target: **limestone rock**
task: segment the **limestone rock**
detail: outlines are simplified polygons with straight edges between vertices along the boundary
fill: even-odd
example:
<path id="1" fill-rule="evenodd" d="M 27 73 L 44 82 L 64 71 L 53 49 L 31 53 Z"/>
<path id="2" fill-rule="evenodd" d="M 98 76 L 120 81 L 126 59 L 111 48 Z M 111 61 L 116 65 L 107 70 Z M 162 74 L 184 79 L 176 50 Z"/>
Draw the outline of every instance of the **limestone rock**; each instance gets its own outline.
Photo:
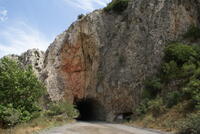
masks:
<path id="1" fill-rule="evenodd" d="M 13 59 L 20 63 L 22 66 L 26 68 L 27 67 L 30 65 L 32 66 L 33 70 L 37 76 L 39 78 L 40 78 L 42 70 L 43 70 L 44 56 L 44 52 L 39 50 L 40 49 L 32 49 L 28 50 L 20 55 L 10 54 L 12 55 L 7 55 L 6 57 Z"/>
<path id="2" fill-rule="evenodd" d="M 120 14 L 110 12 L 110 14 L 102 10 L 97 10 L 92 13 L 85 16 L 81 19 L 73 23 L 68 30 L 58 36 L 55 40 L 49 47 L 45 54 L 44 68 L 42 76 L 52 100 L 58 101 L 63 99 L 74 103 L 78 100 L 90 98 L 98 101 L 100 108 L 95 111 L 99 113 L 99 119 L 106 120 L 113 120 L 117 115 L 130 112 L 136 107 L 140 100 L 141 92 L 144 86 L 144 80 L 156 73 L 160 65 L 163 55 L 163 48 L 170 42 L 180 40 L 182 36 L 191 25 L 199 25 L 200 11 L 199 0 L 130 0 L 127 10 Z"/>
<path id="3" fill-rule="evenodd" d="M 34 71 L 39 78 L 40 76 L 40 74 L 43 69 L 44 57 L 44 52 L 39 50 L 40 49 L 32 49 L 28 50 L 19 56 L 19 61 L 25 66 L 31 65 L 32 66 Z"/>

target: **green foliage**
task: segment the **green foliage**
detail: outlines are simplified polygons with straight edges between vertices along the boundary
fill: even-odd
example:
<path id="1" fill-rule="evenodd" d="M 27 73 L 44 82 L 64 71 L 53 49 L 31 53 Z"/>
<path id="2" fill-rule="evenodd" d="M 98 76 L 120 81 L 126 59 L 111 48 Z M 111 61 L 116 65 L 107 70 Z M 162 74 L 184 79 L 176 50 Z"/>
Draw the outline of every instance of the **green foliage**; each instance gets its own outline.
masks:
<path id="1" fill-rule="evenodd" d="M 145 98 L 152 99 L 156 97 L 158 93 L 160 93 L 163 86 L 161 82 L 161 79 L 156 77 L 153 78 L 149 79 L 148 78 L 145 82 L 145 88 L 143 92 L 143 97 Z"/>
<path id="2" fill-rule="evenodd" d="M 12 126 L 16 124 L 20 121 L 21 111 L 14 108 L 13 107 L 12 105 L 8 105 L 7 107 L 0 105 L 0 121 L 4 121 L 2 123 L 7 126 Z"/>
<path id="3" fill-rule="evenodd" d="M 200 105 L 200 80 L 196 79 L 192 80 L 187 84 L 187 85 L 184 89 L 183 87 L 184 94 L 188 99 L 192 99 L 190 100 L 192 101 L 194 106 L 198 109 Z"/>
<path id="4" fill-rule="evenodd" d="M 168 93 L 166 96 L 165 100 L 165 104 L 167 108 L 171 108 L 172 106 L 177 105 L 179 101 L 180 101 L 182 97 L 182 93 L 179 91 L 175 91 Z"/>
<path id="5" fill-rule="evenodd" d="M 179 130 L 178 134 L 200 134 L 200 113 L 196 113 L 198 114 L 193 114 L 189 115 L 186 119 L 180 122 L 179 126 Z"/>
<path id="6" fill-rule="evenodd" d="M 191 26 L 187 32 L 183 35 L 184 38 L 188 38 L 192 40 L 193 41 L 194 41 L 200 38 L 200 28 L 195 26 Z"/>
<path id="7" fill-rule="evenodd" d="M 16 122 L 22 122 L 30 120 L 32 117 L 32 113 L 35 112 L 39 111 L 40 109 L 38 101 L 42 95 L 45 89 L 43 85 L 37 78 L 34 74 L 31 67 L 24 69 L 15 61 L 8 58 L 4 58 L 0 60 L 0 105 L 2 108 L 0 109 L 0 113 L 7 113 L 5 112 L 9 111 L 12 113 L 20 113 L 20 117 L 19 118 Z M 6 125 L 8 125 L 9 121 L 7 119 L 7 115 L 1 117 L 0 122 L 2 122 Z"/>
<path id="8" fill-rule="evenodd" d="M 172 60 L 172 61 L 167 62 L 169 63 L 164 63 L 162 66 L 162 76 L 164 80 L 171 80 L 176 78 L 179 73 L 178 74 L 179 70 L 179 69 L 176 62 Z"/>
<path id="9" fill-rule="evenodd" d="M 84 14 L 80 14 L 79 16 L 78 14 L 78 19 L 82 19 L 84 16 Z"/>
<path id="10" fill-rule="evenodd" d="M 136 116 L 141 116 L 147 113 L 148 111 L 148 105 L 149 99 L 146 99 L 142 100 L 142 101 L 137 108 L 136 107 L 134 114 L 135 112 Z"/>
<path id="11" fill-rule="evenodd" d="M 183 65 L 181 69 L 181 77 L 187 78 L 192 76 L 196 71 L 196 65 L 192 63 L 187 63 Z"/>
<path id="12" fill-rule="evenodd" d="M 168 111 L 173 113 L 173 110 L 177 108 L 183 116 L 190 114 L 190 111 L 194 113 L 200 111 L 200 51 L 200 46 L 191 46 L 178 43 L 174 43 L 167 46 L 164 52 L 165 52 L 164 60 L 163 61 L 160 72 L 155 76 L 145 82 L 145 88 L 143 92 L 142 100 L 140 104 L 135 111 L 136 115 L 144 117 L 148 115 L 152 115 L 156 120 L 158 116 Z M 184 121 L 182 121 L 180 129 L 180 134 L 199 134 L 200 118 L 199 114 L 194 114 L 190 116 Z M 173 127 L 177 127 L 180 125 L 175 123 Z M 182 103 L 186 104 L 180 107 L 178 105 Z M 183 118 L 182 116 L 178 118 Z M 168 112 L 166 115 L 168 116 Z"/>
<path id="13" fill-rule="evenodd" d="M 178 43 L 173 43 L 175 44 L 171 44 L 166 47 L 165 51 L 165 55 L 164 60 L 167 62 L 174 61 L 176 62 L 178 66 L 182 66 L 185 63 L 196 58 L 198 54 L 197 53 L 193 48 L 192 46 L 182 44 Z"/>
<path id="14" fill-rule="evenodd" d="M 62 115 L 66 115 L 68 118 L 73 119 L 71 118 L 76 118 L 78 116 L 78 112 L 75 108 L 74 105 L 70 104 L 66 102 L 53 102 L 48 105 L 48 109 L 46 113 L 48 116 L 53 116 Z"/>
<path id="15" fill-rule="evenodd" d="M 117 13 L 121 13 L 122 12 L 127 8 L 129 0 L 113 0 L 112 2 L 107 5 L 108 6 L 104 8 L 104 11 L 109 12 L 109 11 L 113 11 Z"/>
<path id="16" fill-rule="evenodd" d="M 151 100 L 148 102 L 149 108 L 148 107 L 149 111 L 151 111 L 154 117 L 158 117 L 160 114 L 164 113 L 166 109 L 165 108 L 163 101 L 163 99 L 159 97 L 153 100 Z"/>

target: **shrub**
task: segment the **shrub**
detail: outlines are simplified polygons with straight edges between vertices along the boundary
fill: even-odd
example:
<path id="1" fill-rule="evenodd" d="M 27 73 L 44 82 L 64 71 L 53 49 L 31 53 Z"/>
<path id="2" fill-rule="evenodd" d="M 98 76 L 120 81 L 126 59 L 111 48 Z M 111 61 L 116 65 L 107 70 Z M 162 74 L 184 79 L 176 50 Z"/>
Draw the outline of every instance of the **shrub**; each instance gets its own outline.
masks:
<path id="1" fill-rule="evenodd" d="M 200 45 L 194 45 L 193 48 L 196 52 L 197 54 L 197 61 L 199 61 L 200 59 Z"/>
<path id="2" fill-rule="evenodd" d="M 179 126 L 179 130 L 178 134 L 200 134 L 200 126 L 199 128 L 200 124 L 200 113 L 196 113 L 198 114 L 192 114 L 187 117 L 188 118 L 180 122 L 181 123 L 177 126 Z"/>
<path id="3" fill-rule="evenodd" d="M 179 74 L 179 69 L 180 71 L 179 67 L 178 67 L 176 62 L 175 61 L 171 61 L 167 63 L 165 63 L 163 64 L 161 70 L 162 75 L 163 79 L 169 81 L 167 80 L 171 80 L 177 78 L 177 77 Z"/>
<path id="4" fill-rule="evenodd" d="M 175 91 L 168 93 L 165 99 L 165 103 L 167 107 L 167 108 L 171 108 L 172 106 L 177 105 L 179 101 L 180 101 L 182 97 L 182 93 L 179 91 Z"/>
<path id="5" fill-rule="evenodd" d="M 188 78 L 192 76 L 192 74 L 193 76 L 196 71 L 196 65 L 192 63 L 189 64 L 187 63 L 183 65 L 181 69 L 182 70 L 181 75 L 181 77 L 185 77 Z"/>
<path id="6" fill-rule="evenodd" d="M 78 14 L 78 19 L 82 19 L 84 16 L 84 14 L 80 14 L 79 16 Z"/>
<path id="7" fill-rule="evenodd" d="M 160 79 L 156 77 L 150 79 L 147 79 L 145 82 L 145 88 L 143 92 L 143 97 L 145 98 L 152 99 L 156 97 L 158 93 L 160 93 L 163 86 L 161 82 L 161 79 Z"/>
<path id="8" fill-rule="evenodd" d="M 12 105 L 9 105 L 5 107 L 5 106 L 0 105 L 0 120 L 5 127 L 12 126 L 13 126 L 19 122 L 20 122 L 21 111 L 14 108 L 13 107 Z"/>
<path id="9" fill-rule="evenodd" d="M 200 38 L 200 28 L 197 27 L 193 25 L 194 26 L 191 26 L 187 32 L 183 35 L 184 38 L 188 38 L 194 41 Z"/>
<path id="10" fill-rule="evenodd" d="M 193 79 L 197 79 L 200 80 L 200 68 L 198 68 L 194 71 L 194 75 L 192 77 Z"/>
<path id="11" fill-rule="evenodd" d="M 148 105 L 149 99 L 146 99 L 142 100 L 142 101 L 134 111 L 136 112 L 134 112 L 136 116 L 140 116 L 146 114 L 148 110 Z"/>
<path id="12" fill-rule="evenodd" d="M 65 115 L 69 118 L 71 119 L 74 118 L 78 117 L 78 111 L 73 107 L 75 106 L 66 102 L 53 102 L 48 105 L 48 109 L 46 114 L 49 116 Z"/>
<path id="13" fill-rule="evenodd" d="M 148 108 L 151 113 L 152 111 L 153 117 L 157 118 L 155 117 L 157 117 L 164 112 L 165 112 L 165 107 L 164 107 L 162 98 L 159 97 L 155 99 L 148 102 L 148 104 L 149 108 Z"/>
<path id="14" fill-rule="evenodd" d="M 128 5 L 129 0 L 113 0 L 112 2 L 107 5 L 108 6 L 104 8 L 104 11 L 109 12 L 109 11 L 113 11 L 119 13 L 123 12 L 127 7 Z"/>
<path id="15" fill-rule="evenodd" d="M 165 56 L 164 58 L 166 62 L 174 61 L 176 62 L 178 66 L 182 66 L 185 63 L 189 61 L 191 60 L 189 59 L 195 58 L 197 57 L 197 53 L 196 52 L 193 48 L 192 46 L 182 44 L 178 43 L 173 43 L 175 44 L 171 44 L 166 47 L 165 52 Z"/>
<path id="16" fill-rule="evenodd" d="M 191 100 L 196 108 L 199 108 L 200 102 L 200 80 L 194 79 L 195 80 L 191 80 L 187 85 L 184 89 L 183 87 L 184 94 L 186 97 L 186 98 Z"/>
<path id="17" fill-rule="evenodd" d="M 30 120 L 32 117 L 32 113 L 40 111 L 39 102 L 38 102 L 42 95 L 45 89 L 43 85 L 37 78 L 34 74 L 31 67 L 26 68 L 28 69 L 23 69 L 17 62 L 8 58 L 4 58 L 0 60 L 0 105 L 3 107 L 1 112 L 3 113 L 7 111 L 7 110 L 20 112 L 20 117 L 18 121 L 16 122 L 21 122 Z M 0 120 L 0 122 L 8 123 L 7 119 L 2 117 Z M 10 104 L 13 107 L 9 107 Z"/>

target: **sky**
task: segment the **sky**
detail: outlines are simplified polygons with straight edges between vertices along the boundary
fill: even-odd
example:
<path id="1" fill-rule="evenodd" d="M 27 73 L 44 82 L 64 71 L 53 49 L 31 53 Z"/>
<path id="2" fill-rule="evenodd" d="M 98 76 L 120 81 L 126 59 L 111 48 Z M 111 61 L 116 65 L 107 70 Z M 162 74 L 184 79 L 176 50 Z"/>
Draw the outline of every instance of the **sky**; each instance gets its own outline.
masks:
<path id="1" fill-rule="evenodd" d="M 0 57 L 10 54 L 20 54 L 25 51 L 29 49 L 37 48 L 44 51 L 49 47 L 50 43 L 52 43 L 56 36 L 66 30 L 70 25 L 72 23 L 76 20 L 79 14 L 86 14 L 92 12 L 93 10 L 105 7 L 111 0 L 0 0 Z"/>

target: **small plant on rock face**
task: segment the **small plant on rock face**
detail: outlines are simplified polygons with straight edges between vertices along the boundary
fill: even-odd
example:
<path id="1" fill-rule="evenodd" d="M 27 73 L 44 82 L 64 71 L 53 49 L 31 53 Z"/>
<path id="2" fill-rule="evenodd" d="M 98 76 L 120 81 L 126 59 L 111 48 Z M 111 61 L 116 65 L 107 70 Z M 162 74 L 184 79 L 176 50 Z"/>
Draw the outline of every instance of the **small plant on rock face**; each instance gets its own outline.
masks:
<path id="1" fill-rule="evenodd" d="M 84 14 L 80 14 L 79 16 L 78 14 L 78 19 L 82 19 L 84 16 Z"/>
<path id="2" fill-rule="evenodd" d="M 124 55 L 120 55 L 119 58 L 119 63 L 120 65 L 124 65 L 126 62 L 126 57 Z"/>

